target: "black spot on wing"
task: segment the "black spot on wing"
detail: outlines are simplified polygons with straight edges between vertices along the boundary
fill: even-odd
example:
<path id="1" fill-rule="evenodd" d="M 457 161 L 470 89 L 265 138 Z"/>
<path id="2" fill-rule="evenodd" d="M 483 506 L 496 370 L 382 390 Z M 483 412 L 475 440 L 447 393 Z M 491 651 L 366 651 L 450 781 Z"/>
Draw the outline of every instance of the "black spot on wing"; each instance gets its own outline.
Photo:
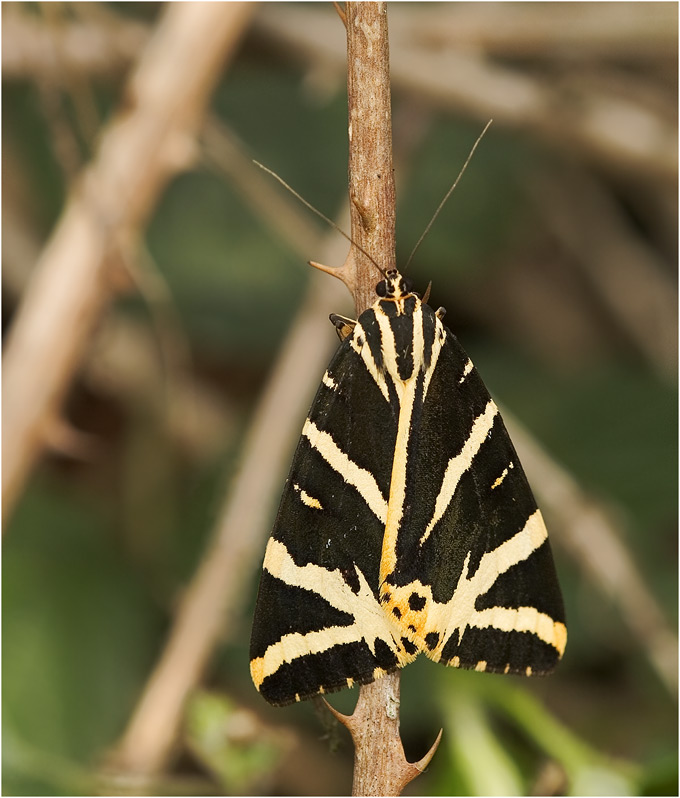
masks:
<path id="1" fill-rule="evenodd" d="M 417 647 L 406 637 L 402 637 L 401 642 L 404 648 L 408 654 L 413 655 L 417 653 L 418 651 Z"/>
<path id="2" fill-rule="evenodd" d="M 386 671 L 393 670 L 398 663 L 395 653 L 382 639 L 379 638 L 375 640 L 375 659 L 378 667 L 379 667 Z"/>
<path id="3" fill-rule="evenodd" d="M 343 568 L 339 570 L 345 582 L 350 588 L 354 594 L 358 594 L 360 591 L 360 580 L 355 567 Z"/>
<path id="4" fill-rule="evenodd" d="M 415 592 L 413 592 L 409 597 L 409 606 L 411 610 L 416 611 L 421 611 L 425 607 L 426 601 L 425 597 L 422 596 Z"/>

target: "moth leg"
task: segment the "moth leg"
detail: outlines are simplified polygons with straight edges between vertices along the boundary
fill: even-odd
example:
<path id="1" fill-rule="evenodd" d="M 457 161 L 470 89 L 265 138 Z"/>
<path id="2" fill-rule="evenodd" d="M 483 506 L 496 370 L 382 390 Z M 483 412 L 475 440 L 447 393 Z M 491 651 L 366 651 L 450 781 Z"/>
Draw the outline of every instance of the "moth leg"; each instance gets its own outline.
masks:
<path id="1" fill-rule="evenodd" d="M 339 338 L 341 342 L 351 335 L 357 322 L 353 320 L 338 314 L 332 313 L 329 317 L 330 321 L 335 327 Z"/>
<path id="2" fill-rule="evenodd" d="M 435 313 L 435 314 L 440 321 L 443 319 L 446 313 L 446 309 L 443 307 L 439 307 Z"/>

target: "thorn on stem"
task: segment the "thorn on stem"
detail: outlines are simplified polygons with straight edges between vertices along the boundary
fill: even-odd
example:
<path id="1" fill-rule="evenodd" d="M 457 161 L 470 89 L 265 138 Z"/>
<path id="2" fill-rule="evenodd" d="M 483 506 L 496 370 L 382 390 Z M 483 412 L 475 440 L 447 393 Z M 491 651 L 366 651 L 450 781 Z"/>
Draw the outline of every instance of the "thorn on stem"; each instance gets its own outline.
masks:
<path id="1" fill-rule="evenodd" d="M 437 750 L 441 741 L 443 734 L 443 729 L 440 729 L 438 736 L 428 752 L 417 762 L 411 763 L 418 771 L 418 773 L 422 773 L 426 769 Z"/>
<path id="2" fill-rule="evenodd" d="M 355 283 L 355 276 L 354 259 L 351 250 L 342 266 L 338 267 L 330 267 L 314 261 L 309 261 L 309 265 L 323 272 L 340 279 L 347 287 L 354 297 L 356 281 Z"/>
<path id="3" fill-rule="evenodd" d="M 323 697 L 322 698 L 323 702 L 334 717 L 342 724 L 348 728 L 351 733 L 350 721 L 352 720 L 352 716 L 349 716 L 339 712 Z"/>
<path id="4" fill-rule="evenodd" d="M 343 23 L 344 27 L 347 28 L 347 21 L 345 12 L 342 8 L 338 2 L 332 2 L 338 15 Z"/>
<path id="5" fill-rule="evenodd" d="M 417 762 L 407 762 L 400 742 L 397 736 L 400 763 L 393 761 L 394 775 L 399 786 L 399 792 L 393 794 L 399 794 L 409 783 L 426 770 L 438 748 L 443 734 L 443 729 L 440 729 L 438 736 L 428 752 Z M 326 706 L 336 720 L 346 727 L 349 731 L 356 744 L 363 734 L 367 716 L 360 709 L 351 715 L 346 715 L 336 710 L 326 699 L 322 698 Z M 390 741 L 385 741 L 388 746 Z"/>

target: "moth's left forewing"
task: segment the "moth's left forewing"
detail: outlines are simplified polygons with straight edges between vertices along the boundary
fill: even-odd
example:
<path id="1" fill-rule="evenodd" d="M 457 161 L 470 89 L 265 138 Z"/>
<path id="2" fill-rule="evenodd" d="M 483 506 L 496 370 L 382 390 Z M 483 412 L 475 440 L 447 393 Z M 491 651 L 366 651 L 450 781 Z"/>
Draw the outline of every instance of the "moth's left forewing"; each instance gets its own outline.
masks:
<path id="1" fill-rule="evenodd" d="M 371 346 L 370 334 L 359 324 L 342 344 L 325 373 L 303 428 L 264 560 L 251 637 L 251 673 L 256 687 L 270 703 L 281 705 L 359 683 L 365 683 L 403 664 L 409 658 L 399 633 L 378 602 L 378 574 L 391 466 L 380 447 L 394 445 L 394 423 L 388 390 Z M 367 328 L 371 328 L 373 317 L 361 316 Z"/>
<path id="2" fill-rule="evenodd" d="M 420 375 L 411 413 L 403 516 L 395 545 L 395 563 L 383 588 L 385 610 L 397 615 L 414 642 L 433 659 L 457 666 L 500 672 L 543 673 L 551 671 L 562 654 L 566 640 L 563 605 L 543 521 L 498 410 L 464 350 L 427 305 L 422 307 L 423 352 L 432 352 Z"/>

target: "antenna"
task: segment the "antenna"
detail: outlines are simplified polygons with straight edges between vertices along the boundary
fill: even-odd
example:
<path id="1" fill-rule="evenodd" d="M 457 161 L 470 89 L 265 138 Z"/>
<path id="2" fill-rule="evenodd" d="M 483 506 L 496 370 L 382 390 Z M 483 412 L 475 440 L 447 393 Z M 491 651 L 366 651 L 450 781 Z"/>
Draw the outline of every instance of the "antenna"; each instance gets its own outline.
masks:
<path id="1" fill-rule="evenodd" d="M 458 184 L 468 165 L 477 147 L 490 126 L 493 120 L 490 119 L 478 137 L 470 151 L 468 156 L 454 182 L 440 203 L 434 214 L 411 252 L 404 268 L 405 272 L 422 242 L 428 233 L 443 207 Z"/>
<path id="2" fill-rule="evenodd" d="M 356 247 L 365 255 L 384 277 L 387 276 L 385 272 L 368 253 L 332 220 L 312 205 L 297 192 L 276 173 L 256 160 L 252 160 L 256 165 L 273 177 L 305 206 L 348 240 L 352 245 Z"/>

